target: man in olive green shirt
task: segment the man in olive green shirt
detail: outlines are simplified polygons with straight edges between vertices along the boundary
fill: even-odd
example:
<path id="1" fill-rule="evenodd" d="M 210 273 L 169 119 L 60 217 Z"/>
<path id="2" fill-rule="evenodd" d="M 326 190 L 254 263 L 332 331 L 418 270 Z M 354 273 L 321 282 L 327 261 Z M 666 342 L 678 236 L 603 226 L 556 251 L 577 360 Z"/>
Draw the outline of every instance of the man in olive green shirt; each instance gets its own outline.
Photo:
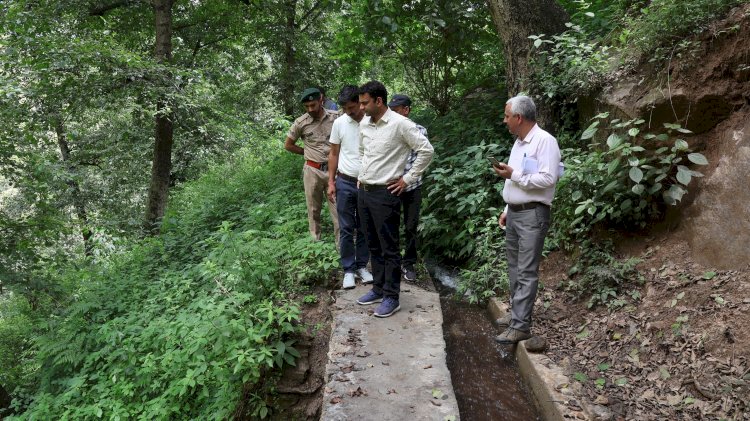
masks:
<path id="1" fill-rule="evenodd" d="M 308 215 L 308 223 L 311 236 L 316 240 L 321 240 L 320 215 L 324 198 L 328 201 L 328 208 L 333 222 L 335 241 L 338 248 L 339 234 L 339 227 L 336 206 L 327 197 L 328 178 L 327 165 L 330 146 L 329 140 L 333 123 L 338 116 L 337 112 L 328 110 L 323 107 L 323 99 L 319 90 L 315 88 L 308 88 L 301 94 L 300 99 L 307 112 L 295 120 L 287 135 L 284 146 L 287 151 L 304 156 L 303 179 Z M 300 138 L 303 142 L 303 148 L 296 144 Z"/>

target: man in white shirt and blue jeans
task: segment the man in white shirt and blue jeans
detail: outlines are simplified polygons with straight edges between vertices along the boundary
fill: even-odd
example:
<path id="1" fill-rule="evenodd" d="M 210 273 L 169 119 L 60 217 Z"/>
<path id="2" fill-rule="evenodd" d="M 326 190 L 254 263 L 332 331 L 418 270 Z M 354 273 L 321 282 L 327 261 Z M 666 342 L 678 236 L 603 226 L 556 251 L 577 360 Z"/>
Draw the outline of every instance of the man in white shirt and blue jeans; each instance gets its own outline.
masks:
<path id="1" fill-rule="evenodd" d="M 511 134 L 517 136 L 507 164 L 502 163 L 493 167 L 496 173 L 505 179 L 503 198 L 507 205 L 499 218 L 499 225 L 506 228 L 506 253 L 508 265 L 509 289 L 511 311 L 497 323 L 501 326 L 506 327 L 505 331 L 494 339 L 500 344 L 513 344 L 531 337 L 532 314 L 538 286 L 538 271 L 545 239 L 550 223 L 550 207 L 554 196 L 561 156 L 558 144 L 555 138 L 536 124 L 536 108 L 532 99 L 526 96 L 516 96 L 507 101 L 504 113 L 504 122 Z M 536 161 L 536 172 L 524 170 L 523 159 Z M 526 164 L 527 169 L 535 166 Z"/>
<path id="2" fill-rule="evenodd" d="M 343 87 L 338 97 L 338 102 L 344 113 L 333 122 L 330 139 L 330 149 L 328 163 L 329 178 L 328 185 L 328 195 L 330 200 L 335 203 L 339 220 L 340 232 L 339 242 L 341 263 L 344 270 L 343 289 L 355 288 L 355 272 L 361 279 L 363 284 L 373 283 L 373 277 L 366 267 L 370 257 L 366 237 L 358 210 L 358 191 L 357 184 L 360 168 L 359 150 L 360 140 L 359 124 L 365 113 L 360 109 L 358 86 L 348 85 Z"/>

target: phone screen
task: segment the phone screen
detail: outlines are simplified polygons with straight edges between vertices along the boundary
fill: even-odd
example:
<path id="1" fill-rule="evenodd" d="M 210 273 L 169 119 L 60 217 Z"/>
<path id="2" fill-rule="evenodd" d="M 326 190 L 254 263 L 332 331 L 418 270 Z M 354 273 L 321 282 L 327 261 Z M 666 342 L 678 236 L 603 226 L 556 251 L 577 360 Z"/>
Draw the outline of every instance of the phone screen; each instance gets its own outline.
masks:
<path id="1" fill-rule="evenodd" d="M 492 156 L 488 156 L 487 158 L 491 165 L 495 167 L 499 167 L 500 166 L 500 162 L 494 157 Z"/>

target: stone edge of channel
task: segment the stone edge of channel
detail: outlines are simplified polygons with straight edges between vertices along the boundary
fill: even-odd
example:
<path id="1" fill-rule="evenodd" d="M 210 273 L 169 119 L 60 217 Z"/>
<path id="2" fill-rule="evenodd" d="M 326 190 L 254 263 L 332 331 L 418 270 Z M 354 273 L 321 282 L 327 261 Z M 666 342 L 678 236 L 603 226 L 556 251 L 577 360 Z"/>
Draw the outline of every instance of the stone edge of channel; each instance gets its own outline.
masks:
<path id="1" fill-rule="evenodd" d="M 565 375 L 564 370 L 546 355 L 528 352 L 523 342 L 516 346 L 515 354 L 521 376 L 524 381 L 531 391 L 538 411 L 544 421 L 562 421 L 568 419 L 593 419 L 588 403 L 573 390 L 571 380 Z M 508 311 L 508 305 L 493 297 L 487 306 L 493 320 L 497 320 Z M 574 399 L 583 410 L 575 411 L 569 408 L 568 403 Z"/>

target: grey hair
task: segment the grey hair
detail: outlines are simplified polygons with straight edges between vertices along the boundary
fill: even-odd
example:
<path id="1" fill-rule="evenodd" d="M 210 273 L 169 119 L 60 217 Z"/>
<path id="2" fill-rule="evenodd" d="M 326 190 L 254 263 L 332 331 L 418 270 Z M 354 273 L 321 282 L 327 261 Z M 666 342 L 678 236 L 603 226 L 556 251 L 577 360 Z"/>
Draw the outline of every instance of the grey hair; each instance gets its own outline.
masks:
<path id="1" fill-rule="evenodd" d="M 509 99 L 506 103 L 511 105 L 510 110 L 512 114 L 517 115 L 521 115 L 525 120 L 535 122 L 536 120 L 536 108 L 535 104 L 531 98 L 527 96 L 517 96 Z"/>

